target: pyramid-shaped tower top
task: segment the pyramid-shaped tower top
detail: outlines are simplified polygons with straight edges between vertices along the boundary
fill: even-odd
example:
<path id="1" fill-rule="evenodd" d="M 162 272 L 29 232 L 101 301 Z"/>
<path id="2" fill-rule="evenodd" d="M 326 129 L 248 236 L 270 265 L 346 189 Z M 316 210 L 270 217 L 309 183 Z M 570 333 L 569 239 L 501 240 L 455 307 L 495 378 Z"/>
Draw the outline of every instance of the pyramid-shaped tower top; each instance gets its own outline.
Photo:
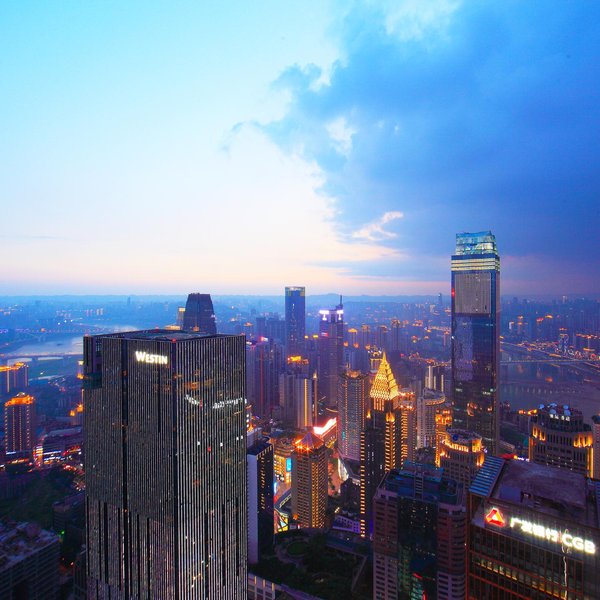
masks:
<path id="1" fill-rule="evenodd" d="M 396 400 L 399 394 L 398 387 L 385 353 L 384 353 L 370 391 L 370 396 L 372 403 L 373 410 L 384 411 L 386 402 Z"/>
<path id="2" fill-rule="evenodd" d="M 323 440 L 311 431 L 307 431 L 305 435 L 300 441 L 296 442 L 296 447 L 298 450 L 309 451 L 322 447 L 324 444 Z"/>

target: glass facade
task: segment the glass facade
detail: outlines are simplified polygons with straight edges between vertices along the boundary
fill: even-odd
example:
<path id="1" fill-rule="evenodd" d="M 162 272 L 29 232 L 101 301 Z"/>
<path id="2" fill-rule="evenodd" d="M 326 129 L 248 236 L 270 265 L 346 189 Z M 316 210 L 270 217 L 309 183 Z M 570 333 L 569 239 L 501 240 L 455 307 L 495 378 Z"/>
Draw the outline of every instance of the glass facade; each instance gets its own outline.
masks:
<path id="1" fill-rule="evenodd" d="M 166 600 L 232 599 L 245 597 L 247 582 L 247 500 L 244 337 L 154 330 L 84 338 L 84 375 L 87 566 L 88 599 L 123 599 L 160 598 Z"/>
<path id="2" fill-rule="evenodd" d="M 499 433 L 498 406 L 500 277 L 499 260 L 494 236 L 490 232 L 472 233 L 457 234 L 456 252 L 452 257 L 452 366 L 453 392 L 453 418 L 455 427 L 473 431 L 481 435 L 488 452 L 496 453 Z"/>
<path id="3" fill-rule="evenodd" d="M 285 287 L 285 329 L 286 351 L 287 357 L 292 356 L 303 356 L 305 351 L 304 349 L 305 333 L 305 287 Z"/>

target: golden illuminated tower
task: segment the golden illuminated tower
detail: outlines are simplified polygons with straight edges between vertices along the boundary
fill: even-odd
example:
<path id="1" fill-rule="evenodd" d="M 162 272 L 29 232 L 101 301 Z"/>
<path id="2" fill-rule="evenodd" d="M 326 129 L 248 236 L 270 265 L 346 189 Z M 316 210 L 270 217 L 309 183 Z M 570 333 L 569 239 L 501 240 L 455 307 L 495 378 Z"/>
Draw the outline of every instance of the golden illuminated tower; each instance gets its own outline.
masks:
<path id="1" fill-rule="evenodd" d="M 6 402 L 4 406 L 5 410 L 5 435 L 7 460 L 24 459 L 32 457 L 35 444 L 35 401 L 34 397 L 24 393 L 20 393 Z"/>
<path id="2" fill-rule="evenodd" d="M 323 441 L 313 433 L 309 431 L 300 441 L 296 442 L 296 446 L 292 456 L 292 512 L 300 528 L 324 528 L 328 496 L 328 450 Z"/>
<path id="3" fill-rule="evenodd" d="M 452 407 L 451 403 L 448 402 L 436 407 L 435 420 L 435 462 L 436 466 L 440 467 L 440 451 L 448 429 L 452 426 Z"/>
<path id="4" fill-rule="evenodd" d="M 361 535 L 368 536 L 371 530 L 372 500 L 383 475 L 389 470 L 401 467 L 405 461 L 413 459 L 416 440 L 415 405 L 413 393 L 407 390 L 400 391 L 384 352 L 373 382 L 370 393 L 370 409 L 367 414 L 365 426 L 361 436 L 360 477 L 361 481 L 360 498 L 361 522 Z"/>

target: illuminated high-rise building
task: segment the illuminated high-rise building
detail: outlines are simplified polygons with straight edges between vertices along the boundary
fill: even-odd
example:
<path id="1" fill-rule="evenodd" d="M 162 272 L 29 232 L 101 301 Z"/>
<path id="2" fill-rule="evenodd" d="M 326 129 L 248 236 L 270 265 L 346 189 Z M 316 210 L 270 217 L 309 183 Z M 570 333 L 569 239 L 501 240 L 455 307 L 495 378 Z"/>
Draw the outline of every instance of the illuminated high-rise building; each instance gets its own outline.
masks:
<path id="1" fill-rule="evenodd" d="M 542 405 L 530 415 L 529 462 L 564 468 L 589 477 L 593 476 L 593 435 L 592 428 L 584 422 L 582 412 L 567 405 L 552 404 Z"/>
<path id="2" fill-rule="evenodd" d="M 600 480 L 600 415 L 592 415 L 592 438 L 593 452 L 592 477 L 597 480 Z"/>
<path id="3" fill-rule="evenodd" d="M 296 357 L 288 357 L 286 370 L 279 375 L 279 401 L 282 420 L 296 429 L 305 429 L 313 426 L 316 421 L 317 395 L 317 382 L 316 373 L 311 377 L 309 373 L 309 361 L 298 356 Z"/>
<path id="4" fill-rule="evenodd" d="M 84 411 L 86 494 L 86 556 L 88 599 L 230 600 L 247 597 L 247 484 L 245 374 L 245 340 L 242 336 L 211 335 L 189 332 L 150 330 L 96 336 L 84 338 Z"/>
<path id="5" fill-rule="evenodd" d="M 294 451 L 292 455 L 292 513 L 300 528 L 324 528 L 328 496 L 328 450 L 323 441 L 313 433 L 309 431 L 300 441 L 296 442 Z"/>
<path id="6" fill-rule="evenodd" d="M 425 388 L 422 393 L 417 399 L 417 448 L 429 447 L 433 448 L 436 444 L 436 417 L 441 407 L 447 402 L 444 394 L 429 388 Z"/>
<path id="7" fill-rule="evenodd" d="M 391 469 L 400 468 L 406 460 L 413 460 L 416 441 L 416 426 L 414 396 L 411 392 L 399 390 L 395 379 L 385 354 L 383 354 L 377 373 L 370 388 L 370 403 L 361 437 L 360 460 L 360 493 L 361 535 L 368 536 L 372 530 L 372 500 L 378 485 L 385 473 Z"/>
<path id="8" fill-rule="evenodd" d="M 341 456 L 358 462 L 360 458 L 360 437 L 365 425 L 366 414 L 369 404 L 368 400 L 369 386 L 369 375 L 358 371 L 348 371 L 340 375 L 338 401 L 338 450 Z"/>
<path id="9" fill-rule="evenodd" d="M 212 335 L 217 334 L 214 310 L 212 300 L 210 294 L 190 293 L 188 297 L 183 318 L 183 330 L 203 333 Z"/>
<path id="10" fill-rule="evenodd" d="M 452 258 L 451 312 L 452 350 L 453 419 L 455 427 L 476 432 L 482 436 L 484 445 L 492 455 L 498 451 L 499 432 L 498 406 L 499 362 L 500 261 L 494 235 L 488 231 L 476 233 L 461 233 L 456 235 L 456 250 Z"/>
<path id="11" fill-rule="evenodd" d="M 0 365 L 0 398 L 16 395 L 19 392 L 24 392 L 28 385 L 28 363 L 18 362 L 11 365 Z"/>
<path id="12" fill-rule="evenodd" d="M 433 466 L 407 462 L 403 469 L 388 471 L 377 488 L 373 503 L 374 524 L 373 541 L 373 600 L 397 600 L 401 598 L 438 598 L 446 600 L 465 600 L 465 559 L 466 515 L 463 490 L 457 483 L 446 478 L 442 470 Z"/>
<path id="13" fill-rule="evenodd" d="M 36 443 L 35 434 L 36 425 L 35 406 L 35 398 L 22 392 L 4 403 L 4 418 L 6 454 L 9 461 L 19 459 L 32 458 Z"/>
<path id="14" fill-rule="evenodd" d="M 267 550 L 273 546 L 274 523 L 274 456 L 273 447 L 263 435 L 261 429 L 253 429 L 248 432 L 247 445 L 248 493 L 248 563 L 253 564 L 259 562 L 262 551 Z"/>
<path id="15" fill-rule="evenodd" d="M 483 464 L 485 459 L 485 453 L 483 449 L 481 436 L 473 432 L 452 428 L 446 431 L 439 448 L 439 466 L 443 468 L 445 475 L 468 488 Z"/>
<path id="16" fill-rule="evenodd" d="M 583 475 L 563 469 L 516 460 L 487 456 L 468 493 L 467 576 L 467 599 L 549 600 L 554 599 L 584 600 L 600 598 L 600 484 L 588 481 Z"/>
<path id="17" fill-rule="evenodd" d="M 445 404 L 441 405 L 436 408 L 435 422 L 436 424 L 435 447 L 435 462 L 436 466 L 440 467 L 440 452 L 443 441 L 446 437 L 447 430 L 452 427 L 452 407 L 451 403 L 447 402 Z"/>
<path id="18" fill-rule="evenodd" d="M 286 356 L 304 356 L 305 352 L 304 347 L 305 331 L 306 327 L 305 322 L 305 287 L 289 286 L 285 288 L 285 346 Z"/>
<path id="19" fill-rule="evenodd" d="M 325 402 L 332 408 L 336 407 L 339 376 L 343 369 L 344 333 L 343 306 L 340 297 L 340 304 L 333 309 L 324 309 L 319 311 L 320 316 L 318 346 L 318 365 L 319 395 L 325 398 Z"/>

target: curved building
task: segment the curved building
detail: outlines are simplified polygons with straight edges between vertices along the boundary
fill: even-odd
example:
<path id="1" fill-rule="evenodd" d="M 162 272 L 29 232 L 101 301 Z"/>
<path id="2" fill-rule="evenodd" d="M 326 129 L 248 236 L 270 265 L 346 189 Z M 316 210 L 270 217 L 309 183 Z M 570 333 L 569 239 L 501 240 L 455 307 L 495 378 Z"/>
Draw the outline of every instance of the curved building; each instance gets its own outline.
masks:
<path id="1" fill-rule="evenodd" d="M 467 488 L 471 484 L 479 469 L 483 464 L 485 458 L 485 454 L 482 443 L 482 438 L 479 434 L 461 429 L 452 428 L 447 430 L 439 450 L 440 454 L 440 465 L 444 470 L 445 476 L 458 482 L 464 484 Z"/>

